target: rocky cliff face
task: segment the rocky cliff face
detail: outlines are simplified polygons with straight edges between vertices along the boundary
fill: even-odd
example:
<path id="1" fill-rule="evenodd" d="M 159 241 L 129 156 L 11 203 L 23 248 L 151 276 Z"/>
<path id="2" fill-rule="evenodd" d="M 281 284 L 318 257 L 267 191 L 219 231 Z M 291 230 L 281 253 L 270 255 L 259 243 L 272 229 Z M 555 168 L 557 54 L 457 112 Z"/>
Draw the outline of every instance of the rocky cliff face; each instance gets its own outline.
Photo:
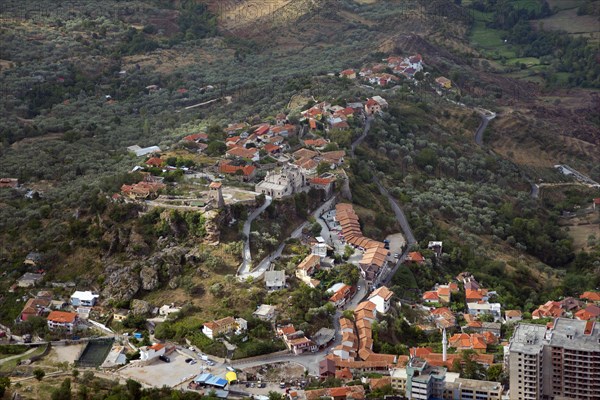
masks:
<path id="1" fill-rule="evenodd" d="M 105 274 L 106 278 L 101 297 L 103 304 L 107 304 L 112 301 L 119 302 L 131 300 L 139 291 L 141 286 L 139 274 L 138 274 L 133 266 L 126 266 L 110 264 L 105 269 Z"/>
<path id="2" fill-rule="evenodd" d="M 181 238 L 187 236 L 185 224 L 172 220 L 170 212 L 166 211 L 161 214 L 161 218 L 167 221 L 173 234 L 158 239 L 154 245 L 150 246 L 144 241 L 144 237 L 133 229 L 117 229 L 109 231 L 104 235 L 103 240 L 109 244 L 109 249 L 106 255 L 106 260 L 111 260 L 115 254 L 125 252 L 132 263 L 109 263 L 105 268 L 104 274 L 106 278 L 102 292 L 103 303 L 130 301 L 141 291 L 151 291 L 166 287 L 173 290 L 179 286 L 183 268 L 187 264 L 194 265 L 202 261 L 200 256 L 197 252 L 197 245 L 201 242 L 218 245 L 220 238 L 220 227 L 225 225 L 232 218 L 230 210 L 226 208 L 221 210 L 212 210 L 204 214 L 206 234 L 203 238 L 191 237 L 184 242 Z"/>

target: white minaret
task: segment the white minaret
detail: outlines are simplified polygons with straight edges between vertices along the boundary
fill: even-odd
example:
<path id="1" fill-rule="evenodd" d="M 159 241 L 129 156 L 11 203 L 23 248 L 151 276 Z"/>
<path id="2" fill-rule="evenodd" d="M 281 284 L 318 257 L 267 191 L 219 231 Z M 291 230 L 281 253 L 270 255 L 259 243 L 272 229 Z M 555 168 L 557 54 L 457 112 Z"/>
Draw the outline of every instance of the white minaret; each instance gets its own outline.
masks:
<path id="1" fill-rule="evenodd" d="M 445 363 L 447 360 L 447 345 L 448 341 L 447 340 L 446 330 L 444 327 L 443 332 L 443 336 L 442 340 L 443 348 L 443 362 Z"/>

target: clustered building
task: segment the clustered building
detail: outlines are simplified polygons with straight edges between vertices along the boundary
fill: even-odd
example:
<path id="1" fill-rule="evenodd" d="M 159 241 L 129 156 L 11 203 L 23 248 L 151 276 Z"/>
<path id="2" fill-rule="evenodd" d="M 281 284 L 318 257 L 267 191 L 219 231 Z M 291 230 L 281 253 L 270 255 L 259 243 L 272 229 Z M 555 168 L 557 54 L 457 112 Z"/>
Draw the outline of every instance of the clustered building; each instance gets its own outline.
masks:
<path id="1" fill-rule="evenodd" d="M 484 381 L 460 378 L 458 373 L 448 372 L 447 367 L 434 366 L 421 358 L 413 357 L 404 368 L 395 368 L 390 371 L 392 389 L 402 391 L 408 399 L 479 400 L 502 400 L 502 385 L 497 382 Z"/>
<path id="2" fill-rule="evenodd" d="M 336 205 L 336 219 L 341 227 L 341 234 L 345 242 L 364 251 L 363 256 L 359 263 L 362 275 L 369 284 L 373 284 L 381 272 L 387 265 L 388 250 L 385 248 L 385 244 L 363 236 L 360 226 L 358 215 L 355 212 L 352 205 L 347 203 L 340 203 Z"/>

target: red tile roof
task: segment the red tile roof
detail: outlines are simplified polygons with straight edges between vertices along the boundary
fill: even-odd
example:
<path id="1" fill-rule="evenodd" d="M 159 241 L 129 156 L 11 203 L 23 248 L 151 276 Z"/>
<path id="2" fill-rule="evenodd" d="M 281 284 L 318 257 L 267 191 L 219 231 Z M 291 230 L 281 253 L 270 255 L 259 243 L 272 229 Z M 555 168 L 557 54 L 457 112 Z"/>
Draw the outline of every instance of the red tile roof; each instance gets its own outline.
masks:
<path id="1" fill-rule="evenodd" d="M 220 168 L 221 169 L 219 169 L 221 173 L 232 174 L 236 174 L 238 170 L 239 171 L 242 171 L 243 175 L 246 176 L 252 175 L 252 174 L 256 169 L 256 167 L 252 166 L 234 166 L 227 163 L 221 163 Z"/>
<path id="2" fill-rule="evenodd" d="M 229 150 L 226 153 L 231 156 L 251 159 L 255 157 L 257 152 L 258 152 L 258 149 L 254 148 L 248 148 L 248 149 L 241 147 L 234 147 Z"/>
<path id="3" fill-rule="evenodd" d="M 184 137 L 183 140 L 188 141 L 207 140 L 208 138 L 208 134 L 204 133 L 195 133 L 197 134 L 192 134 Z"/>
<path id="4" fill-rule="evenodd" d="M 335 180 L 332 178 L 322 178 L 316 177 L 318 178 L 311 178 L 309 181 L 309 183 L 317 185 L 322 185 L 324 186 L 329 184 L 333 182 Z"/>
<path id="5" fill-rule="evenodd" d="M 149 159 L 146 162 L 147 165 L 158 167 L 162 166 L 165 162 L 165 161 L 157 157 L 153 157 Z"/>
<path id="6" fill-rule="evenodd" d="M 57 323 L 73 323 L 77 317 L 77 314 L 75 313 L 60 311 L 51 311 L 47 318 L 50 321 Z"/>
<path id="7" fill-rule="evenodd" d="M 269 143 L 268 143 L 264 146 L 264 150 L 268 152 L 268 153 L 272 153 L 277 151 L 281 149 L 281 147 L 280 146 Z"/>
<path id="8" fill-rule="evenodd" d="M 600 301 L 600 292 L 585 291 L 581 296 L 580 294 L 580 299 L 582 299 L 594 302 Z"/>
<path id="9" fill-rule="evenodd" d="M 407 261 L 418 262 L 416 263 L 421 263 L 425 261 L 425 259 L 421 254 L 420 252 L 409 252 L 408 256 L 407 257 Z"/>

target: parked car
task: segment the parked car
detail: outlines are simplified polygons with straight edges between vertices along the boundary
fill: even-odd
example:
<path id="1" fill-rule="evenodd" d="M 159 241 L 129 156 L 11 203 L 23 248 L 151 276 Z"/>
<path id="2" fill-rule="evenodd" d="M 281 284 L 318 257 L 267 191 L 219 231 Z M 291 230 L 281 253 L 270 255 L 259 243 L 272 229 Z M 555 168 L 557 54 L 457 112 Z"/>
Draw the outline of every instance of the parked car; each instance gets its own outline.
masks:
<path id="1" fill-rule="evenodd" d="M 197 363 L 197 361 L 193 360 L 190 362 L 190 365 L 193 365 Z"/>
<path id="2" fill-rule="evenodd" d="M 187 363 L 189 363 L 194 360 L 192 358 L 188 358 L 184 361 Z"/>
<path id="3" fill-rule="evenodd" d="M 162 355 L 158 357 L 160 358 L 159 359 L 164 362 L 170 363 L 170 358 L 166 356 Z"/>

